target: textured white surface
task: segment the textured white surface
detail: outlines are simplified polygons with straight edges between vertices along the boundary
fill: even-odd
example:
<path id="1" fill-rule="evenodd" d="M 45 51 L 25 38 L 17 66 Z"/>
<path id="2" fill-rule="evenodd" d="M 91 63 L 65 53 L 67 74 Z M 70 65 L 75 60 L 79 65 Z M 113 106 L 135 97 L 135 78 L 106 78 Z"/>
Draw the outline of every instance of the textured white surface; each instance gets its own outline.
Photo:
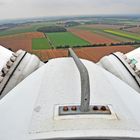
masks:
<path id="1" fill-rule="evenodd" d="M 129 59 L 133 59 L 137 60 L 137 61 L 136 65 L 139 70 L 140 70 L 140 46 L 137 50 L 136 48 L 135 50 L 128 53 L 126 55 Z"/>
<path id="2" fill-rule="evenodd" d="M 11 57 L 13 52 L 5 48 L 0 45 L 0 72 L 1 70 L 4 66 L 5 66 L 7 62 L 10 58 Z"/>
<path id="3" fill-rule="evenodd" d="M 1 95 L 0 99 L 2 98 L 12 89 L 24 79 L 39 68 L 41 63 L 42 63 L 39 59 L 39 58 L 35 56 L 28 53 L 25 55 L 23 59 L 22 59 L 23 55 L 26 53 L 24 51 L 20 51 L 21 54 L 17 57 L 17 61 L 13 64 L 13 67 L 8 71 L 11 72 L 6 75 L 4 81 L 3 79 L 3 83 L 1 83 L 0 88 L 4 86 L 7 81 L 7 78 L 8 80 L 9 79 L 7 84 L 6 85 L 6 86 L 3 92 L 2 93 L 2 97 Z M 9 78 L 9 77 L 13 71 L 14 71 L 13 75 Z M 23 60 L 19 64 L 19 62 L 21 59 Z M 16 69 L 15 71 L 15 67 L 17 67 Z"/>
<path id="4" fill-rule="evenodd" d="M 117 78 L 103 69 L 91 62 L 90 61 L 82 60 L 87 68 L 89 72 L 90 79 L 91 99 L 91 104 L 107 104 L 111 105 L 113 110 L 116 114 L 117 118 L 113 119 L 99 118 L 82 118 L 55 120 L 54 117 L 55 106 L 61 104 L 80 104 L 80 80 L 79 73 L 75 65 L 75 64 L 71 58 L 62 58 L 60 59 L 54 59 L 49 61 L 48 63 L 32 74 L 22 82 L 14 89 L 0 101 L 0 140 L 21 140 L 40 139 L 42 138 L 47 139 L 51 138 L 74 137 L 136 137 L 140 138 L 140 110 L 139 112 L 140 104 L 140 95 L 134 90 Z"/>
<path id="5" fill-rule="evenodd" d="M 126 60 L 122 58 L 122 54 L 118 52 L 114 54 L 118 56 L 116 57 L 120 57 L 119 58 L 123 63 L 123 64 L 113 55 L 106 56 L 101 59 L 99 63 L 100 63 L 101 66 L 103 66 L 103 68 L 110 72 L 114 75 L 121 79 L 121 80 L 125 82 L 134 89 L 140 93 L 140 88 L 133 77 L 132 77 L 131 73 L 132 74 L 137 78 L 139 79 L 139 78 L 136 74 L 135 72 L 126 61 Z M 125 65 L 129 70 L 129 71 L 123 66 Z M 131 74 L 129 72 L 130 70 Z"/>

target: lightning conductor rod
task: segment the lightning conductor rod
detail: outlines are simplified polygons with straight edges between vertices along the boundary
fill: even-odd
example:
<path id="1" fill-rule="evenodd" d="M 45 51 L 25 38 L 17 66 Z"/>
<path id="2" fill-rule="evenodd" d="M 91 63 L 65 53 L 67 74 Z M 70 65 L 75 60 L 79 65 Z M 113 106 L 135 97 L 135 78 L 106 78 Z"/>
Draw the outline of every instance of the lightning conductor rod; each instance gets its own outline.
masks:
<path id="1" fill-rule="evenodd" d="M 87 112 L 89 111 L 90 99 L 90 86 L 89 75 L 87 70 L 85 66 L 75 53 L 72 48 L 70 48 L 68 49 L 69 53 L 69 57 L 70 56 L 73 58 L 78 69 L 80 74 L 81 84 L 81 103 L 80 108 L 81 112 Z"/>

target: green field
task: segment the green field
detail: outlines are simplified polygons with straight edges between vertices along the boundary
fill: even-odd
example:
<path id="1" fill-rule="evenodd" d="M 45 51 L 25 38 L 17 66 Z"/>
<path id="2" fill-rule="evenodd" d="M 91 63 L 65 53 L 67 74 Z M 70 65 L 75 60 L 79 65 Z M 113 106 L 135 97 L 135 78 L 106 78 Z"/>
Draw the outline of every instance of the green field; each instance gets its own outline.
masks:
<path id="1" fill-rule="evenodd" d="M 48 49 L 52 48 L 51 47 L 47 39 L 45 38 L 34 38 L 36 39 L 32 39 L 32 49 L 35 50 Z"/>
<path id="2" fill-rule="evenodd" d="M 46 33 L 46 34 L 51 42 L 55 47 L 60 46 L 64 46 L 69 45 L 70 47 L 75 46 L 80 46 L 89 45 L 90 43 L 76 36 L 69 32 L 60 32 L 58 33 Z"/>
<path id="3" fill-rule="evenodd" d="M 139 35 L 129 33 L 116 30 L 104 30 L 104 32 L 114 35 L 127 38 L 137 41 L 140 41 L 140 36 L 137 36 Z"/>

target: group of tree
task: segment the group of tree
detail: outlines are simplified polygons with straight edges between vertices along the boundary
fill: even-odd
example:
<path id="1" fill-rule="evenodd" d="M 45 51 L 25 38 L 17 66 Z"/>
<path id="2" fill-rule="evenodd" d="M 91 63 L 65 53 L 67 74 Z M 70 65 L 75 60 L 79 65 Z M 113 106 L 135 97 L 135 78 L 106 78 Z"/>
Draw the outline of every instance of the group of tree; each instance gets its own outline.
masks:
<path id="1" fill-rule="evenodd" d="M 69 27 L 81 25 L 80 24 L 79 22 L 72 21 L 67 22 L 65 23 L 65 27 Z"/>
<path id="2" fill-rule="evenodd" d="M 102 44 L 96 44 L 82 45 L 78 45 L 72 46 L 66 45 L 62 45 L 55 47 L 59 49 L 60 48 L 70 48 L 70 47 L 74 48 L 87 47 L 99 47 L 106 46 L 108 45 L 104 43 Z"/>
<path id="3" fill-rule="evenodd" d="M 135 41 L 131 42 L 127 42 L 113 43 L 108 44 L 104 43 L 95 44 L 83 45 L 74 45 L 76 46 L 62 45 L 58 46 L 55 48 L 61 49 L 62 47 L 62 49 L 66 48 L 70 48 L 70 47 L 74 48 L 87 47 L 99 47 L 112 46 L 118 46 L 131 45 L 140 45 L 140 41 Z"/>
<path id="4" fill-rule="evenodd" d="M 130 42 L 125 42 L 115 43 L 111 43 L 110 46 L 114 46 L 127 45 L 140 45 L 140 41 L 132 41 Z"/>
<path id="5" fill-rule="evenodd" d="M 47 33 L 60 32 L 66 32 L 67 30 L 67 29 L 61 26 L 48 26 L 44 27 L 41 27 L 36 30 L 39 32 Z"/>
<path id="6" fill-rule="evenodd" d="M 123 30 L 132 28 L 139 27 L 139 25 L 128 25 L 130 26 L 125 26 L 120 28 L 120 30 Z"/>

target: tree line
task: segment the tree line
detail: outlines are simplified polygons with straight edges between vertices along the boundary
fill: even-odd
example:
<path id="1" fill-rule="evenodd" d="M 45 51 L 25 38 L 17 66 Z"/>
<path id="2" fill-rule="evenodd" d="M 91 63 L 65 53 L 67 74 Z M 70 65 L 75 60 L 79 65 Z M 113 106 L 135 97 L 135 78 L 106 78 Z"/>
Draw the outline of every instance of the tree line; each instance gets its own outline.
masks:
<path id="1" fill-rule="evenodd" d="M 134 41 L 132 42 L 127 42 L 113 43 L 108 44 L 104 43 L 93 44 L 87 45 L 77 45 L 73 46 L 65 45 L 56 46 L 56 48 L 61 49 L 68 48 L 72 47 L 73 48 L 88 47 L 98 47 L 111 46 L 119 46 L 123 45 L 121 46 L 130 45 L 140 45 L 140 41 Z"/>

